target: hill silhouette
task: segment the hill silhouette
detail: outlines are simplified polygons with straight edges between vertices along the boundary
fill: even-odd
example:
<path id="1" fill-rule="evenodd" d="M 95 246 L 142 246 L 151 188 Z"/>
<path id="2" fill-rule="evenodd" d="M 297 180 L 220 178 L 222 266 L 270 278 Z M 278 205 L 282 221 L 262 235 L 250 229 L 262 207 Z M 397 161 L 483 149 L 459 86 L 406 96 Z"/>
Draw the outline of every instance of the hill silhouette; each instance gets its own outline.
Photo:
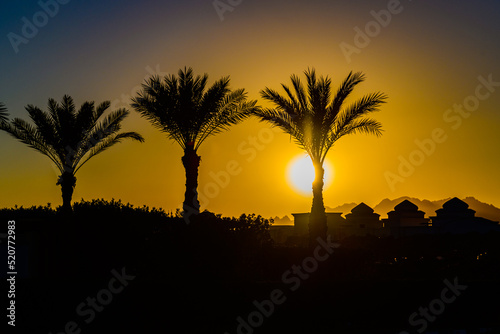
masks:
<path id="1" fill-rule="evenodd" d="M 387 198 L 382 200 L 382 201 L 373 207 L 374 211 L 384 217 L 386 217 L 388 212 L 393 210 L 396 205 L 405 200 L 408 200 L 418 206 L 419 210 L 425 211 L 425 217 L 434 216 L 436 210 L 440 209 L 445 202 L 451 199 L 451 197 L 449 198 L 433 201 L 425 199 L 422 200 L 417 198 L 407 196 L 403 196 L 392 200 Z M 495 221 L 500 221 L 500 209 L 491 204 L 485 203 L 473 197 L 467 197 L 462 199 L 465 202 L 469 205 L 469 208 L 476 211 L 476 216 L 486 218 Z M 350 212 L 358 203 L 347 203 L 334 207 L 326 207 L 326 210 L 332 212 L 342 212 L 344 215 Z"/>
<path id="2" fill-rule="evenodd" d="M 333 208 L 328 206 L 325 206 L 326 212 L 341 212 L 345 214 L 349 213 L 354 207 L 358 205 L 358 203 L 357 203 L 351 202 L 353 203 L 345 203 L 339 206 Z"/>
<path id="3" fill-rule="evenodd" d="M 274 216 L 276 217 L 272 218 L 274 222 L 273 224 L 274 226 L 283 225 L 293 225 L 293 222 L 288 215 L 286 215 L 281 218 L 278 216 Z"/>

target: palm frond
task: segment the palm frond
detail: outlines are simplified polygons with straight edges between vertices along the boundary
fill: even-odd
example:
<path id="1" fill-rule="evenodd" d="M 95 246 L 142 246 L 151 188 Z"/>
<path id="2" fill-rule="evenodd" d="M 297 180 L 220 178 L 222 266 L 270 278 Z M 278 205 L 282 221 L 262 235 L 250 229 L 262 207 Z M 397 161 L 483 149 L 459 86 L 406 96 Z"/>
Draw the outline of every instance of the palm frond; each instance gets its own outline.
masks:
<path id="1" fill-rule="evenodd" d="M 75 132 L 83 134 L 80 137 L 85 137 L 88 133 L 89 129 L 92 129 L 100 116 L 96 118 L 95 111 L 95 106 L 93 101 L 89 102 L 86 102 L 82 104 L 75 117 L 75 123 L 74 128 Z M 108 104 L 109 107 L 109 101 Z"/>
<path id="2" fill-rule="evenodd" d="M 352 92 L 357 85 L 365 80 L 365 76 L 360 72 L 353 73 L 351 71 L 343 81 L 333 99 L 331 105 L 327 108 L 327 112 L 325 118 L 324 123 L 327 128 L 332 126 L 335 121 L 337 116 L 340 112 L 344 103 L 348 97 Z"/>
<path id="3" fill-rule="evenodd" d="M 246 94 L 243 89 L 238 89 L 231 93 L 228 89 L 224 89 L 212 105 L 208 105 L 208 109 L 203 108 L 199 111 L 207 116 L 200 126 L 198 131 L 195 149 L 197 149 L 205 140 L 208 137 L 228 130 L 231 126 L 239 123 L 248 117 L 256 107 L 257 101 L 252 101 L 246 102 Z"/>
<path id="4" fill-rule="evenodd" d="M 328 138 L 325 144 L 326 147 L 324 153 L 321 158 L 321 162 L 325 159 L 328 151 L 334 144 L 336 142 L 345 135 L 358 134 L 364 133 L 365 134 L 371 134 L 380 137 L 383 133 L 382 124 L 378 121 L 371 118 L 361 118 L 363 119 L 358 119 L 351 122 L 337 132 L 332 132 Z"/>
<path id="5" fill-rule="evenodd" d="M 286 85 L 282 85 L 283 89 L 288 92 L 290 99 L 282 96 L 276 91 L 267 87 L 260 92 L 262 98 L 275 104 L 276 108 L 281 110 L 285 112 L 290 115 L 290 117 L 294 118 L 298 118 L 302 116 L 302 111 L 298 103 L 295 98 Z"/>
<path id="6" fill-rule="evenodd" d="M 343 130 L 341 136 L 346 135 L 360 133 L 371 134 L 379 137 L 383 134 L 382 124 L 378 121 L 374 119 L 370 118 L 365 118 L 353 121 L 347 126 Z"/>
<path id="7" fill-rule="evenodd" d="M 190 118 L 180 111 L 179 100 L 179 86 L 177 78 L 173 75 L 166 75 L 162 81 L 158 76 L 153 76 L 147 80 L 142 84 L 143 90 L 133 97 L 131 106 L 155 127 L 168 135 L 168 137 L 178 142 L 183 149 L 189 136 L 184 133 L 182 126 L 185 122 L 178 122 L 179 118 Z"/>
<path id="8" fill-rule="evenodd" d="M 32 105 L 27 105 L 26 109 L 31 119 L 34 123 L 38 132 L 44 140 L 46 144 L 51 146 L 56 150 L 59 143 L 59 139 L 57 134 L 55 130 L 55 125 L 50 115 L 44 112 L 40 109 Z"/>
<path id="9" fill-rule="evenodd" d="M 231 93 L 229 89 L 229 77 L 224 77 L 214 83 L 202 96 L 197 109 L 193 109 L 192 111 L 196 115 L 192 115 L 192 120 L 190 126 L 193 130 L 192 137 L 193 142 L 201 137 L 206 138 L 205 134 L 211 132 L 216 129 L 218 123 L 224 122 L 224 117 L 234 105 L 238 103 L 238 99 L 244 99 L 243 91 L 235 92 Z"/>
<path id="10" fill-rule="evenodd" d="M 354 103 L 346 109 L 346 114 L 360 115 L 358 116 L 364 115 L 368 113 L 378 111 L 381 104 L 385 103 L 387 99 L 387 95 L 380 92 L 369 94 L 363 97 Z"/>
<path id="11" fill-rule="evenodd" d="M 295 75 L 292 75 L 291 78 L 292 85 L 294 89 L 297 100 L 301 110 L 305 110 L 309 109 L 308 100 L 306 96 L 306 94 L 304 86 L 301 81 L 299 77 Z M 288 92 L 287 93 L 290 97 L 291 93 Z"/>
<path id="12" fill-rule="evenodd" d="M 278 127 L 284 132 L 292 137 L 296 143 L 298 145 L 309 153 L 311 152 L 305 140 L 304 136 L 304 132 L 301 127 L 297 123 L 297 119 L 293 117 L 288 113 L 279 109 L 267 108 L 259 108 L 251 114 L 255 116 L 262 122 L 266 122 L 270 124 L 274 127 Z"/>
<path id="13" fill-rule="evenodd" d="M 0 123 L 9 121 L 8 120 L 8 111 L 5 105 L 6 104 L 4 104 L 0 102 Z"/>
<path id="14" fill-rule="evenodd" d="M 48 101 L 48 111 L 54 125 L 58 126 L 59 122 L 58 112 L 59 106 L 58 102 L 54 99 L 50 98 Z M 59 129 L 56 126 L 56 128 L 57 133 Z"/>
<path id="15" fill-rule="evenodd" d="M 287 97 L 281 96 L 279 98 L 288 102 L 287 104 L 292 106 L 293 112 L 295 114 L 300 115 L 304 115 L 305 111 L 307 110 L 303 109 L 300 103 L 297 98 L 288 86 L 284 84 L 282 84 L 282 86 L 283 90 L 287 93 Z M 266 99 L 265 94 L 261 94 L 264 99 L 265 97 Z M 288 96 L 288 101 L 287 99 Z"/>
<path id="16" fill-rule="evenodd" d="M 121 124 L 124 119 L 129 115 L 129 111 L 123 108 L 114 111 L 107 115 L 105 119 L 104 119 L 99 127 L 96 127 L 98 132 L 100 127 L 101 128 L 102 128 L 104 133 L 110 133 L 115 132 L 121 129 Z"/>
<path id="17" fill-rule="evenodd" d="M 91 148 L 83 161 L 79 165 L 75 166 L 75 173 L 88 161 L 93 157 L 103 152 L 109 148 L 120 142 L 124 139 L 129 138 L 140 142 L 144 142 L 144 138 L 139 134 L 135 132 L 121 132 L 123 133 L 113 134 L 103 139 L 96 145 Z"/>
<path id="18" fill-rule="evenodd" d="M 71 146 L 75 152 L 72 152 L 72 164 L 74 168 L 87 152 L 96 146 L 108 137 L 117 133 L 121 128 L 121 123 L 129 113 L 127 110 L 122 108 L 115 111 L 108 115 L 100 124 L 96 124 L 93 128 L 84 131 L 87 135 L 80 140 L 76 145 Z"/>
<path id="19" fill-rule="evenodd" d="M 46 143 L 44 139 L 42 134 L 38 131 L 36 127 L 21 119 L 15 118 L 9 123 L 5 122 L 0 125 L 0 129 L 5 131 L 18 140 L 39 152 L 45 155 L 50 158 L 58 168 L 59 170 L 63 171 L 63 164 L 54 148 Z"/>
<path id="20" fill-rule="evenodd" d="M 153 76 L 145 81 L 142 85 L 143 90 L 138 93 L 132 100 L 131 106 L 145 118 L 149 121 L 156 127 L 162 130 L 165 128 L 161 119 L 162 114 L 161 110 L 161 106 L 163 103 L 165 98 L 160 99 L 160 96 L 168 96 L 170 95 L 165 93 L 168 89 L 163 89 L 160 78 L 157 76 Z M 174 90 L 176 86 L 175 82 L 169 81 L 169 76 L 165 77 L 165 82 L 175 86 L 169 89 Z"/>
<path id="21" fill-rule="evenodd" d="M 368 94 L 352 104 L 340 113 L 337 117 L 335 125 L 340 129 L 346 126 L 353 121 L 369 113 L 378 111 L 381 104 L 385 103 L 388 95 L 378 92 L 376 93 Z"/>
<path id="22" fill-rule="evenodd" d="M 70 136 L 74 135 L 74 128 L 76 113 L 75 105 L 72 98 L 68 95 L 64 95 L 62 101 L 57 109 L 57 113 L 59 128 L 59 132 L 61 137 L 69 138 Z"/>

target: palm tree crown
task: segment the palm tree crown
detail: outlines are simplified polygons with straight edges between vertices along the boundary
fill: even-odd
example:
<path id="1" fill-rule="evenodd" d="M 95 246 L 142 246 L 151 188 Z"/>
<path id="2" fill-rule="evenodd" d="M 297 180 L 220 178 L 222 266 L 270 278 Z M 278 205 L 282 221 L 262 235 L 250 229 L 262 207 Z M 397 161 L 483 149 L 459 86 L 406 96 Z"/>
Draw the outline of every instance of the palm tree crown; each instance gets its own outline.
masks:
<path id="1" fill-rule="evenodd" d="M 232 91 L 229 88 L 230 77 L 223 77 L 207 88 L 208 74 L 194 77 L 192 68 L 186 68 L 178 70 L 178 76 L 168 75 L 163 78 L 153 76 L 143 84 L 143 90 L 132 99 L 132 107 L 161 131 L 167 134 L 169 138 L 175 140 L 184 150 L 182 161 L 186 171 L 186 189 L 183 207 L 185 219 L 189 214 L 199 214 L 199 204 L 197 196 L 197 181 L 200 158 L 196 153 L 201 144 L 210 136 L 226 130 L 232 125 L 239 123 L 257 109 L 255 101 L 247 101 L 244 89 L 239 89 Z"/>
<path id="2" fill-rule="evenodd" d="M 139 92 L 136 97 L 132 99 L 132 107 L 161 131 L 167 133 L 169 138 L 174 140 L 184 149 L 191 143 L 195 152 L 206 138 L 226 130 L 232 125 L 239 123 L 247 117 L 256 105 L 256 101 L 246 102 L 246 94 L 242 88 L 231 92 L 229 88 L 230 77 L 223 77 L 206 90 L 208 75 L 194 77 L 192 68 L 185 68 L 178 71 L 178 78 L 174 75 L 167 75 L 162 79 L 158 76 L 153 76 L 143 84 L 143 91 Z"/>
<path id="3" fill-rule="evenodd" d="M 295 75 L 291 76 L 293 91 L 287 85 L 281 84 L 287 95 L 281 95 L 276 91 L 267 87 L 261 92 L 261 96 L 274 104 L 276 108 L 263 108 L 254 113 L 259 118 L 281 128 L 286 133 L 290 135 L 308 154 L 314 162 L 323 163 L 329 150 L 337 140 L 346 135 L 356 133 L 367 133 L 379 136 L 383 133 L 381 123 L 371 118 L 365 117 L 367 113 L 379 110 L 379 106 L 386 101 L 386 95 L 379 92 L 367 95 L 346 107 L 344 102 L 357 85 L 365 80 L 364 74 L 351 72 L 342 83 L 336 94 L 332 97 L 331 79 L 327 76 L 317 78 L 314 68 L 305 71 L 307 81 L 307 91 L 299 77 Z"/>
<path id="4" fill-rule="evenodd" d="M 350 73 L 341 84 L 335 95 L 332 94 L 331 79 L 323 76 L 317 77 L 314 69 L 309 69 L 304 72 L 307 80 L 307 87 L 304 86 L 299 77 L 295 75 L 291 76 L 292 88 L 282 83 L 282 87 L 286 94 L 282 95 L 277 91 L 267 87 L 261 91 L 261 96 L 266 100 L 274 104 L 274 108 L 262 108 L 255 111 L 254 115 L 260 119 L 280 128 L 294 139 L 298 145 L 306 151 L 312 160 L 316 175 L 312 186 L 313 194 L 313 203 L 310 218 L 310 242 L 314 243 L 317 237 L 326 237 L 326 219 L 322 193 L 324 172 L 323 164 L 327 154 L 336 141 L 346 135 L 357 133 L 363 133 L 374 134 L 378 136 L 382 134 L 381 124 L 372 118 L 366 117 L 367 113 L 378 111 L 380 106 L 387 99 L 386 95 L 380 92 L 369 94 L 346 106 L 346 100 L 357 85 L 365 80 L 365 76 L 361 73 Z"/>
<path id="5" fill-rule="evenodd" d="M 0 122 L 0 129 L 5 131 L 20 141 L 48 157 L 54 163 L 61 173 L 58 183 L 63 189 L 63 205 L 66 209 L 71 208 L 71 199 L 72 189 L 76 183 L 75 174 L 88 160 L 124 139 L 129 138 L 142 142 L 144 141 L 143 137 L 135 132 L 119 132 L 121 128 L 121 123 L 129 113 L 126 109 L 119 109 L 111 113 L 100 122 L 98 121 L 110 105 L 109 101 L 104 102 L 95 107 L 94 102 L 84 102 L 77 112 L 72 97 L 65 95 L 60 104 L 53 99 L 48 100 L 48 113 L 35 106 L 29 104 L 26 109 L 34 125 L 20 118 L 14 118 L 11 122 Z"/>

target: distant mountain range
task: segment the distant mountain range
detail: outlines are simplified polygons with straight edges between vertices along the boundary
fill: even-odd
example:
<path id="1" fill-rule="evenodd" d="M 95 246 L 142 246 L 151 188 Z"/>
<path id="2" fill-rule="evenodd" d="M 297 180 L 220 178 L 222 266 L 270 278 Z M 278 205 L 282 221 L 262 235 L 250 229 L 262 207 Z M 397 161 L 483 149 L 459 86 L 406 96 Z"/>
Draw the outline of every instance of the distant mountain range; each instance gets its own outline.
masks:
<path id="1" fill-rule="evenodd" d="M 419 210 L 426 212 L 426 217 L 435 216 L 435 211 L 441 208 L 444 203 L 451 199 L 451 198 L 433 201 L 427 200 L 426 199 L 422 200 L 415 198 L 405 196 L 393 200 L 387 199 L 383 200 L 373 208 L 375 212 L 381 215 L 381 218 L 386 218 L 388 212 L 394 210 L 395 206 L 405 200 L 408 200 L 418 206 Z M 500 221 L 500 209 L 492 205 L 480 201 L 473 197 L 467 197 L 461 199 L 468 204 L 470 209 L 476 210 L 476 217 L 481 217 L 496 221 Z M 350 212 L 358 203 L 347 203 L 333 208 L 329 207 L 325 207 L 327 212 L 342 212 L 344 215 Z"/>
<path id="2" fill-rule="evenodd" d="M 277 216 L 273 218 L 274 222 L 274 225 L 293 225 L 293 220 L 291 219 L 286 215 L 282 218 L 280 218 Z"/>
<path id="3" fill-rule="evenodd" d="M 424 211 L 426 217 L 432 216 L 436 215 L 435 211 L 441 208 L 444 203 L 451 199 L 451 198 L 433 201 L 427 200 L 422 200 L 415 198 L 405 196 L 391 200 L 387 198 L 383 200 L 373 208 L 375 212 L 381 215 L 381 218 L 387 218 L 387 213 L 393 210 L 395 206 L 405 200 L 408 200 L 418 206 L 419 210 Z M 476 211 L 476 217 L 481 217 L 500 222 L 500 209 L 492 205 L 480 201 L 473 197 L 468 197 L 461 199 L 469 205 L 469 208 Z M 327 212 L 342 212 L 345 218 L 345 214 L 350 213 L 353 208 L 360 203 L 346 203 L 336 207 L 325 207 Z M 293 225 L 293 220 L 287 216 L 280 218 L 276 216 L 274 219 L 275 225 Z"/>

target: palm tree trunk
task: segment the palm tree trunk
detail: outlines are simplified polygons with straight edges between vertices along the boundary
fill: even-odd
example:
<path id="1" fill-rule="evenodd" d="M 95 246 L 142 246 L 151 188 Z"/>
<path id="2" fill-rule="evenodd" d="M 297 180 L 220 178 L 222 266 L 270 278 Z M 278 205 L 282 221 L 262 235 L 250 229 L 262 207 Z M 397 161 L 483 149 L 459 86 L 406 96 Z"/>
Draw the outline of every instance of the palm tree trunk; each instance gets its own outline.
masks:
<path id="1" fill-rule="evenodd" d="M 313 191 L 313 199 L 310 217 L 309 220 L 309 244 L 312 248 L 312 246 L 316 245 L 318 236 L 324 240 L 326 240 L 327 234 L 327 221 L 323 199 L 323 189 L 324 183 L 323 179 L 324 175 L 324 171 L 323 167 L 321 163 L 314 163 L 315 173 L 315 179 L 312 185 Z"/>
<path id="2" fill-rule="evenodd" d="M 200 164 L 201 158 L 197 155 L 193 144 L 188 144 L 184 151 L 184 155 L 182 158 L 182 162 L 185 169 L 186 179 L 186 185 L 185 198 L 183 206 L 184 215 L 188 217 L 193 214 L 195 215 L 199 214 L 200 206 L 198 200 L 198 195 L 197 191 L 198 183 L 198 169 Z"/>
<path id="3" fill-rule="evenodd" d="M 58 185 L 61 185 L 63 204 L 62 208 L 64 213 L 71 213 L 72 211 L 71 201 L 75 185 L 76 185 L 76 177 L 70 172 L 65 171 L 59 178 Z"/>

